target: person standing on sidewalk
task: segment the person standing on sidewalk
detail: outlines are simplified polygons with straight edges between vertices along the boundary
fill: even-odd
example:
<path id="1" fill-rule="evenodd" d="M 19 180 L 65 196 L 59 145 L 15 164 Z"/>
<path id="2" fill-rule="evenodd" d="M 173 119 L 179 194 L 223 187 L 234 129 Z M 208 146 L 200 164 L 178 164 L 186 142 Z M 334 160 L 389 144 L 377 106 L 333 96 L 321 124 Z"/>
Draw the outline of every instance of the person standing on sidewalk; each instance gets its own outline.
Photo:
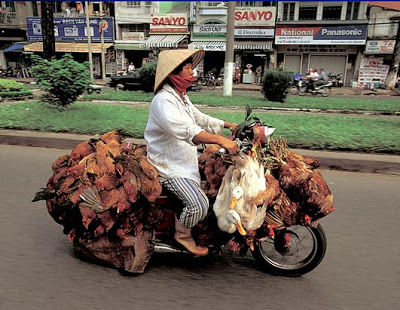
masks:
<path id="1" fill-rule="evenodd" d="M 209 206 L 208 198 L 200 186 L 200 176 L 198 166 L 197 144 L 218 144 L 232 154 L 238 151 L 236 143 L 220 135 L 224 127 L 229 128 L 233 131 L 237 125 L 207 115 L 199 111 L 192 103 L 187 95 L 186 91 L 193 81 L 193 70 L 204 56 L 204 50 L 167 50 L 161 52 L 158 59 L 154 91 L 155 95 L 150 105 L 148 120 L 144 135 L 147 145 L 147 155 L 149 162 L 155 166 L 158 171 L 162 185 L 182 202 L 183 208 L 176 212 L 175 223 L 175 239 L 188 250 L 196 255 L 208 255 L 208 248 L 196 245 L 191 234 L 191 229 L 206 216 Z"/>

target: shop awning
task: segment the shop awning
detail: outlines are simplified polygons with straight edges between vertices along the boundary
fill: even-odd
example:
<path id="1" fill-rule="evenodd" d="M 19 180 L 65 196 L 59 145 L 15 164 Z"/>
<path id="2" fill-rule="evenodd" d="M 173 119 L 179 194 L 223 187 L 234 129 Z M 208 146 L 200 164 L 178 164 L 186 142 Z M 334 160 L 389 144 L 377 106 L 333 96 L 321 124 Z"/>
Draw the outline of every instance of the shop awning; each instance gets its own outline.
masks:
<path id="1" fill-rule="evenodd" d="M 24 51 L 24 46 L 27 44 L 18 43 L 14 43 L 14 44 L 10 46 L 4 50 L 3 51 L 4 53 L 9 52 L 13 52 L 20 53 Z"/>
<path id="2" fill-rule="evenodd" d="M 56 52 L 69 52 L 88 53 L 88 43 L 78 43 L 60 42 L 56 42 L 55 45 Z M 43 50 L 43 43 L 41 42 L 35 42 L 24 46 L 24 50 L 30 52 L 42 52 Z M 92 53 L 101 53 L 101 43 L 91 43 L 91 49 Z M 106 49 L 113 45 L 112 43 L 104 43 L 104 48 Z"/>
<path id="3" fill-rule="evenodd" d="M 188 49 L 203 49 L 206 51 L 225 51 L 226 49 L 226 42 L 224 41 L 193 41 L 195 42 L 191 42 L 188 46 Z"/>
<path id="4" fill-rule="evenodd" d="M 234 45 L 234 49 L 239 50 L 272 50 L 272 40 L 266 41 L 243 41 L 235 40 Z M 203 49 L 206 51 L 226 51 L 226 41 L 195 41 L 188 44 L 188 49 Z"/>
<path id="5" fill-rule="evenodd" d="M 115 49 L 118 50 L 147 50 L 146 44 L 144 43 L 115 43 L 114 46 Z"/>
<path id="6" fill-rule="evenodd" d="M 179 43 L 184 39 L 186 38 L 186 35 L 150 35 L 150 36 L 146 42 L 146 46 L 149 48 L 153 48 L 158 47 L 158 48 L 162 47 L 169 48 L 177 48 Z"/>
<path id="7" fill-rule="evenodd" d="M 272 40 L 264 41 L 243 41 L 235 40 L 234 44 L 234 48 L 238 50 L 272 50 Z"/>

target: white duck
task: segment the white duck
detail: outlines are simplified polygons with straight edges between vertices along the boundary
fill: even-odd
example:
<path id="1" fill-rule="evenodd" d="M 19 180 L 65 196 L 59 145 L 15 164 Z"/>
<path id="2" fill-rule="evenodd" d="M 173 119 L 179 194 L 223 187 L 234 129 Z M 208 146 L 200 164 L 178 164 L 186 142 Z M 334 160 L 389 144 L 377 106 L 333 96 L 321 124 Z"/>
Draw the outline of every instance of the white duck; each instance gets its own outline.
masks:
<path id="1" fill-rule="evenodd" d="M 231 193 L 229 191 L 225 191 L 224 194 L 218 194 L 216 201 L 213 206 L 214 212 L 217 218 L 219 228 L 223 231 L 229 233 L 233 233 L 237 230 L 243 235 L 247 235 L 241 223 L 241 219 L 238 213 L 234 209 L 237 202 L 241 198 L 243 194 L 243 190 L 240 186 L 236 186 Z M 230 193 L 232 197 L 228 206 L 226 202 L 230 200 L 224 200 L 225 196 L 229 196 Z"/>
<path id="2" fill-rule="evenodd" d="M 255 158 L 245 155 L 237 159 L 234 166 L 229 167 L 225 175 L 213 207 L 216 216 L 218 221 L 218 225 L 221 230 L 232 234 L 237 229 L 242 235 L 246 235 L 246 230 L 254 230 L 260 227 L 264 220 L 267 206 L 263 203 L 266 186 L 264 175 L 264 169 Z"/>

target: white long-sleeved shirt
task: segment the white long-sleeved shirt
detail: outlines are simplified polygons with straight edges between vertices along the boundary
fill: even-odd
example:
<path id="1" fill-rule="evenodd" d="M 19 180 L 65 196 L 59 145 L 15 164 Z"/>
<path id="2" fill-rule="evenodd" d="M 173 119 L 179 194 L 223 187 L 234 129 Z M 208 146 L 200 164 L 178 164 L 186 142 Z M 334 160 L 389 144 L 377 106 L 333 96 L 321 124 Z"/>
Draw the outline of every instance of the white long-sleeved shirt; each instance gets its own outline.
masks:
<path id="1" fill-rule="evenodd" d="M 203 113 L 194 106 L 187 95 L 183 95 L 185 103 L 170 85 L 164 84 L 161 90 L 159 90 L 151 102 L 150 107 L 148 120 L 144 135 L 147 145 L 147 156 L 150 163 L 155 166 L 158 171 L 162 181 L 169 178 L 188 178 L 193 180 L 200 184 L 200 175 L 198 169 L 198 160 L 197 147 L 192 141 L 195 136 L 204 131 L 216 134 L 221 134 L 224 125 L 224 121 L 214 118 Z"/>

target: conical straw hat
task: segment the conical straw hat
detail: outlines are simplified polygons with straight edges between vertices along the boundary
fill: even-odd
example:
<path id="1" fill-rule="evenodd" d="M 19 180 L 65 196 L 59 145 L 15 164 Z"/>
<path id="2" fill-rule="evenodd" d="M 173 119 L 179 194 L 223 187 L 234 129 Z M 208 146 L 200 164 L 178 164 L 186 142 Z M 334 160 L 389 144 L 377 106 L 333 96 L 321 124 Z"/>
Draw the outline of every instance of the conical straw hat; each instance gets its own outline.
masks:
<path id="1" fill-rule="evenodd" d="M 205 53 L 204 50 L 197 50 L 177 49 L 172 50 L 167 50 L 161 51 L 158 57 L 157 67 L 155 80 L 154 93 L 156 93 L 162 85 L 167 77 L 171 73 L 181 64 L 186 60 L 191 57 L 193 57 L 193 62 L 192 64 L 193 68 L 196 67 L 203 57 Z"/>

